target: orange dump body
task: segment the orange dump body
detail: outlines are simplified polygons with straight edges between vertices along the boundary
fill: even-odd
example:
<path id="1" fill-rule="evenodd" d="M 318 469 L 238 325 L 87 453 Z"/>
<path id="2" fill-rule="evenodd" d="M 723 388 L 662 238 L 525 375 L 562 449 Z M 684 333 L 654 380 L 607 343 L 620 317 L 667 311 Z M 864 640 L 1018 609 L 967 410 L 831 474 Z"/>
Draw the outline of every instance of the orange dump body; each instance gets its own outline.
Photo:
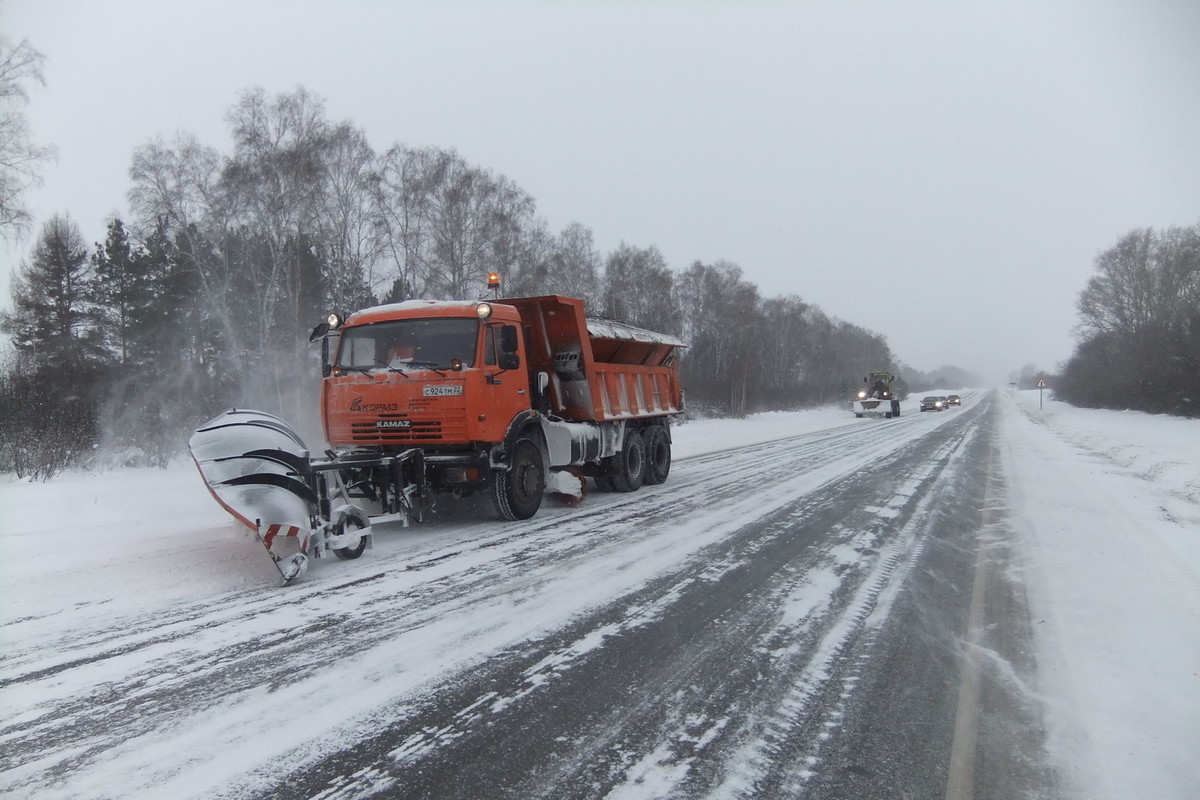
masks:
<path id="1" fill-rule="evenodd" d="M 611 321 L 586 319 L 582 300 L 557 296 L 508 299 L 502 302 L 517 307 L 526 328 L 531 373 L 544 372 L 550 376 L 549 395 L 550 412 L 569 420 L 598 422 L 678 414 L 683 408 L 682 391 L 675 359 L 676 350 L 684 344 L 675 338 Z"/>

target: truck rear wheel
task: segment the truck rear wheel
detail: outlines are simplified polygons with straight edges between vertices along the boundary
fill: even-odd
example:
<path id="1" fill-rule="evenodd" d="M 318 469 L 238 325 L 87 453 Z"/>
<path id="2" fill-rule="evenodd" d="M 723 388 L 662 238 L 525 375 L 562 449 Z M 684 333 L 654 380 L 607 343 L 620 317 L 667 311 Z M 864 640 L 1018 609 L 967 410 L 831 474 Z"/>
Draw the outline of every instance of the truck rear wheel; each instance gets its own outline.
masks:
<path id="1" fill-rule="evenodd" d="M 660 425 L 655 425 L 646 429 L 643 434 L 645 449 L 645 474 L 644 481 L 645 485 L 659 485 L 665 481 L 669 473 L 671 465 L 671 446 L 670 437 L 666 428 Z"/>
<path id="2" fill-rule="evenodd" d="M 615 490 L 619 492 L 632 492 L 642 487 L 645 477 L 645 443 L 640 433 L 635 430 L 626 429 L 621 451 L 608 459 L 608 473 L 611 477 Z"/>
<path id="3" fill-rule="evenodd" d="M 527 519 L 533 516 L 539 509 L 545 487 L 545 473 L 540 450 L 530 438 L 520 438 L 513 446 L 509 469 L 505 471 L 497 470 L 493 476 L 493 499 L 497 512 L 503 519 L 511 521 Z"/>

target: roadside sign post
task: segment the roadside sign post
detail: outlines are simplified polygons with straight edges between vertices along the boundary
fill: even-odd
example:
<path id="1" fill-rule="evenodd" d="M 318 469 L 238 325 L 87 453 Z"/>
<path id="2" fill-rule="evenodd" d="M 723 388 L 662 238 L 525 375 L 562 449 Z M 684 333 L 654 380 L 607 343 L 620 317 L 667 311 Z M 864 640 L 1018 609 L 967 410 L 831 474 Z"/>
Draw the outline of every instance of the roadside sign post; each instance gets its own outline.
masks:
<path id="1" fill-rule="evenodd" d="M 1046 386 L 1044 379 L 1039 379 L 1037 385 L 1038 390 L 1039 388 L 1039 410 L 1042 410 L 1043 406 L 1043 391 Z"/>

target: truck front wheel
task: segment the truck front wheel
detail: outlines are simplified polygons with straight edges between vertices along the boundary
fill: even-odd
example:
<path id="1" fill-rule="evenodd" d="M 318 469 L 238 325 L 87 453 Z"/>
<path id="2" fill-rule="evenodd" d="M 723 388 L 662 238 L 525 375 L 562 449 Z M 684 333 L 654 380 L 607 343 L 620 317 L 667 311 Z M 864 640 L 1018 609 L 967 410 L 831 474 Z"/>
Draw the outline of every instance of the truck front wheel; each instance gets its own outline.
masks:
<path id="1" fill-rule="evenodd" d="M 536 513 L 540 506 L 545 486 L 545 473 L 540 450 L 530 438 L 521 438 L 513 446 L 509 469 L 505 471 L 496 471 L 493 476 L 493 501 L 499 516 L 508 521 L 528 519 Z"/>
<path id="2" fill-rule="evenodd" d="M 619 492 L 632 492 L 642 487 L 645 477 L 645 443 L 639 431 L 626 429 L 621 451 L 607 459 L 607 472 L 611 477 L 615 490 Z"/>

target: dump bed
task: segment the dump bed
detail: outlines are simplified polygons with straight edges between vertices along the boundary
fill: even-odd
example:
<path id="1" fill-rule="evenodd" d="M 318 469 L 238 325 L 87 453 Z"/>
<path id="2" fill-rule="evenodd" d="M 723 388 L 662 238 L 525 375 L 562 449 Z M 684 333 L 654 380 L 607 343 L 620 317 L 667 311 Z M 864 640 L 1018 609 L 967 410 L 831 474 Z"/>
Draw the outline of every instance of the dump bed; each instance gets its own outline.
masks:
<path id="1" fill-rule="evenodd" d="M 554 295 L 532 298 L 507 298 L 500 301 L 518 308 L 525 326 L 530 375 L 545 372 L 551 377 L 548 389 L 551 413 L 569 420 L 599 422 L 676 414 L 682 411 L 682 392 L 675 358 L 677 349 L 685 345 L 674 337 L 607 320 L 586 319 L 583 300 Z"/>

